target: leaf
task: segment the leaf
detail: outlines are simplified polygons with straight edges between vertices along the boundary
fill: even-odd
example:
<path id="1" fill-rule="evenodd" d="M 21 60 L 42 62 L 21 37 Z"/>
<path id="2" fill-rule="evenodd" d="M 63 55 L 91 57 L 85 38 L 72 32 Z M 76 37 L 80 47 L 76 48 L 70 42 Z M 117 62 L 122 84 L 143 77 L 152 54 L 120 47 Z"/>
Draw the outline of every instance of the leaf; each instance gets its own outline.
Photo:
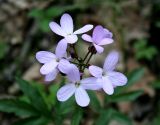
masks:
<path id="1" fill-rule="evenodd" d="M 33 17 L 38 18 L 42 17 L 44 15 L 44 11 L 40 9 L 32 9 L 28 14 L 29 17 Z"/>
<path id="2" fill-rule="evenodd" d="M 32 116 L 39 115 L 39 112 L 32 106 L 30 104 L 23 101 L 22 101 L 15 99 L 1 99 L 0 102 L 0 111 L 5 112 L 12 113 L 16 114 L 16 115 L 21 117 L 28 116 Z"/>
<path id="3" fill-rule="evenodd" d="M 21 89 L 26 96 L 28 96 L 28 98 L 29 98 L 32 105 L 39 111 L 43 114 L 49 116 L 50 116 L 51 113 L 50 112 L 47 106 L 47 105 L 44 100 L 41 94 L 38 90 L 38 89 L 34 87 L 28 82 L 19 78 L 16 78 L 17 81 Z"/>
<path id="4" fill-rule="evenodd" d="M 131 119 L 130 119 L 125 115 L 120 112 L 119 112 L 115 110 L 114 110 L 113 114 L 111 115 L 113 115 L 113 119 L 123 124 L 124 125 L 132 125 L 132 123 Z"/>
<path id="5" fill-rule="evenodd" d="M 101 109 L 100 114 L 98 118 L 95 122 L 95 125 L 105 125 L 109 124 L 110 121 L 112 117 L 113 110 L 112 109 L 108 109 L 106 110 L 102 110 Z"/>
<path id="6" fill-rule="evenodd" d="M 59 88 L 60 84 L 52 84 L 49 88 L 49 94 L 47 98 L 47 101 L 50 107 L 55 105 L 56 104 L 56 100 L 57 100 L 56 94 Z"/>
<path id="7" fill-rule="evenodd" d="M 108 102 L 116 102 L 129 101 L 133 101 L 139 97 L 139 96 L 143 94 L 143 91 L 142 90 L 139 90 L 135 91 L 124 93 L 114 95 L 110 96 L 109 96 L 106 98 Z"/>
<path id="8" fill-rule="evenodd" d="M 60 102 L 60 104 L 58 104 L 59 106 L 58 114 L 59 113 L 62 115 L 66 115 L 66 114 L 71 112 L 75 110 L 75 101 L 73 95 L 71 98 L 64 102 Z"/>
<path id="9" fill-rule="evenodd" d="M 30 17 L 32 17 L 36 19 L 38 23 L 38 25 L 41 31 L 42 30 L 44 32 L 48 32 L 50 31 L 49 26 L 49 22 L 52 21 L 53 18 L 56 17 L 60 16 L 61 15 L 67 11 L 71 11 L 77 9 L 84 9 L 88 7 L 87 5 L 82 4 L 78 4 L 76 5 L 60 6 L 53 6 L 49 8 L 44 10 L 36 9 L 31 10 L 28 15 Z"/>
<path id="10" fill-rule="evenodd" d="M 151 85 L 150 83 L 150 86 L 156 89 L 160 89 L 160 80 L 158 80 L 154 81 Z"/>
<path id="11" fill-rule="evenodd" d="M 123 123 L 123 125 L 132 125 L 132 121 L 125 115 L 120 112 L 119 112 L 114 109 L 110 108 L 109 109 L 103 110 L 100 111 L 100 114 L 98 118 L 95 122 L 95 125 L 107 125 L 113 120 L 115 120 L 121 123 Z"/>
<path id="12" fill-rule="evenodd" d="M 151 124 L 150 122 L 150 125 L 159 125 L 160 121 L 160 115 L 156 116 L 153 120 Z"/>
<path id="13" fill-rule="evenodd" d="M 117 94 L 123 92 L 125 92 L 123 91 L 127 89 L 138 82 L 144 75 L 145 69 L 143 68 L 139 68 L 137 69 L 136 69 L 131 72 L 127 75 L 128 81 L 128 82 L 125 86 L 119 87 L 118 86 L 115 90 L 115 94 Z"/>
<path id="14" fill-rule="evenodd" d="M 143 76 L 145 71 L 144 68 L 140 68 L 133 70 L 128 76 L 128 82 L 127 86 L 130 86 L 139 81 Z"/>
<path id="15" fill-rule="evenodd" d="M 81 109 L 79 108 L 78 108 L 73 115 L 73 117 L 71 121 L 71 125 L 79 125 L 82 118 L 83 113 Z"/>
<path id="16" fill-rule="evenodd" d="M 0 41 L 0 59 L 3 59 L 5 56 L 8 49 L 8 45 L 5 43 Z"/>
<path id="17" fill-rule="evenodd" d="M 97 111 L 97 109 L 101 109 L 101 106 L 99 101 L 95 93 L 96 92 L 90 91 L 88 91 L 89 96 L 91 101 L 90 103 L 91 107 L 93 110 Z"/>
<path id="18" fill-rule="evenodd" d="M 30 118 L 26 118 L 18 121 L 13 124 L 14 125 L 47 125 L 49 121 L 49 120 L 44 117 L 28 117 Z"/>

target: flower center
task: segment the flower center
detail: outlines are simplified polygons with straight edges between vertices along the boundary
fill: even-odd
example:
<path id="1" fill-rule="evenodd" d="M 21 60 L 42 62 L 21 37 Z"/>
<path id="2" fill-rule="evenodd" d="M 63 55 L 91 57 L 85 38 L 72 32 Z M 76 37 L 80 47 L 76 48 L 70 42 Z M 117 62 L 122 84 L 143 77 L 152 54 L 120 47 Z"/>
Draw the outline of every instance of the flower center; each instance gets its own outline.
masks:
<path id="1" fill-rule="evenodd" d="M 102 75 L 105 76 L 107 76 L 107 72 L 103 71 Z"/>
<path id="2" fill-rule="evenodd" d="M 78 88 L 80 85 L 80 83 L 78 82 L 75 83 L 76 88 Z"/>
<path id="3" fill-rule="evenodd" d="M 61 61 L 57 58 L 53 59 L 57 62 Z"/>

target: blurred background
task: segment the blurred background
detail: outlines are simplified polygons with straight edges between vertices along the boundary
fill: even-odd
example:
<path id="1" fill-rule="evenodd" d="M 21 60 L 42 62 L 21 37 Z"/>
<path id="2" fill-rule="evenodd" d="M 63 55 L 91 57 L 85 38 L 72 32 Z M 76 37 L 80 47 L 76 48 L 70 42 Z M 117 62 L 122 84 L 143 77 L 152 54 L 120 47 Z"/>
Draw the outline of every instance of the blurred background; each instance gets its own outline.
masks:
<path id="1" fill-rule="evenodd" d="M 114 49 L 118 50 L 121 54 L 120 62 L 117 69 L 127 75 L 129 81 L 127 86 L 118 88 L 113 96 L 109 96 L 101 92 L 91 93 L 91 106 L 82 110 L 84 111 L 78 116 L 79 120 L 78 124 L 72 122 L 72 114 L 74 117 L 74 113 L 70 110 L 65 112 L 59 125 L 70 125 L 71 123 L 74 125 L 123 125 L 127 124 L 140 125 L 160 125 L 160 74 L 160 46 L 159 42 L 160 30 L 160 0 L 0 0 L 0 99 L 7 98 L 19 98 L 22 100 L 27 100 L 25 96 L 21 91 L 18 84 L 15 80 L 15 76 L 20 76 L 25 80 L 30 81 L 39 89 L 41 93 L 46 93 L 50 96 L 46 97 L 47 102 L 53 105 L 53 110 L 58 105 L 62 105 L 56 101 L 55 94 L 59 86 L 52 84 L 49 85 L 44 82 L 44 77 L 39 73 L 40 65 L 35 58 L 35 52 L 42 50 L 49 50 L 54 52 L 56 45 L 61 38 L 54 34 L 49 28 L 48 23 L 53 20 L 59 23 L 59 20 L 62 14 L 66 12 L 70 14 L 74 21 L 75 30 L 86 24 L 101 25 L 113 32 L 114 44 L 105 46 L 105 52 L 101 55 L 95 55 L 92 59 L 91 64 L 96 64 L 102 66 L 104 59 L 109 51 Z M 13 113 L 3 113 L 3 108 L 0 103 L 0 125 L 11 125 L 20 118 Z M 82 58 L 89 44 L 84 42 L 80 39 L 76 46 L 76 48 L 80 51 Z M 49 123 L 34 123 L 30 122 L 30 125 L 46 125 Z M 62 78 L 60 75 L 53 83 L 60 83 Z M 99 106 L 104 110 L 99 110 Z"/>

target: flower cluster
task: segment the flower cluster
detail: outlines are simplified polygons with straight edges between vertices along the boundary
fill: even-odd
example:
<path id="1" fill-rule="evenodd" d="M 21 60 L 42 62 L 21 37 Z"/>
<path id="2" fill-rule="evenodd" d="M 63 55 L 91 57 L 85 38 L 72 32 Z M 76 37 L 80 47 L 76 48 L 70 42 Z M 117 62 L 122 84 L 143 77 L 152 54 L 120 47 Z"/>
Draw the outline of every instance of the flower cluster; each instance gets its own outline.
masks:
<path id="1" fill-rule="evenodd" d="M 78 105 L 84 107 L 89 105 L 90 99 L 86 91 L 87 90 L 99 90 L 103 89 L 108 95 L 112 95 L 114 92 L 114 88 L 118 86 L 122 86 L 126 84 L 127 80 L 126 76 L 119 72 L 114 71 L 118 62 L 119 56 L 119 52 L 115 51 L 110 52 L 106 58 L 104 63 L 103 68 L 89 64 L 90 59 L 93 55 L 102 53 L 104 50 L 103 46 L 109 44 L 113 43 L 113 36 L 111 32 L 105 28 L 99 25 L 94 28 L 92 36 L 83 33 L 90 31 L 94 25 L 88 24 L 77 30 L 73 32 L 74 28 L 73 21 L 69 14 L 63 14 L 60 20 L 60 26 L 55 22 L 49 22 L 49 26 L 54 33 L 63 37 L 59 42 L 55 50 L 55 54 L 47 51 L 40 51 L 36 53 L 36 58 L 39 62 L 43 64 L 40 70 L 41 74 L 45 75 L 45 81 L 49 82 L 55 79 L 58 73 L 65 74 L 69 82 L 58 90 L 57 95 L 58 100 L 63 102 L 69 99 L 73 95 L 75 95 L 75 99 Z M 79 57 L 75 47 L 75 44 L 78 40 L 77 34 L 83 34 L 82 36 L 81 36 L 83 40 L 91 43 L 88 49 L 88 51 L 84 57 Z M 88 69 L 92 77 L 84 78 L 84 69 Z"/>

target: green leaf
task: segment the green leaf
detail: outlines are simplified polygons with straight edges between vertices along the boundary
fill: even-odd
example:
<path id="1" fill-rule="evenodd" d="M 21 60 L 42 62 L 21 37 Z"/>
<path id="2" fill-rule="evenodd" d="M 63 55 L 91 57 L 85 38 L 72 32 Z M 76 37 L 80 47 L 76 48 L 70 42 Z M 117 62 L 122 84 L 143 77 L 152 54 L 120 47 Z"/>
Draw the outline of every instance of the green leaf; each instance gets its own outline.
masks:
<path id="1" fill-rule="evenodd" d="M 132 123 L 131 119 L 130 119 L 125 115 L 120 112 L 119 112 L 115 110 L 114 110 L 113 114 L 111 115 L 113 115 L 113 119 L 123 124 L 124 125 L 132 125 Z"/>
<path id="2" fill-rule="evenodd" d="M 130 86 L 139 81 L 144 75 L 145 69 L 143 68 L 139 68 L 134 70 L 128 75 L 128 81 L 127 86 Z"/>
<path id="3" fill-rule="evenodd" d="M 71 98 L 64 102 L 60 102 L 60 105 L 58 101 L 59 108 L 58 109 L 58 113 L 60 113 L 62 115 L 66 115 L 66 114 L 71 112 L 75 110 L 75 100 L 73 96 Z"/>
<path id="4" fill-rule="evenodd" d="M 144 75 L 145 69 L 143 68 L 139 68 L 137 69 L 136 69 L 131 72 L 127 75 L 128 81 L 128 82 L 125 86 L 119 87 L 118 86 L 115 90 L 115 94 L 117 94 L 123 92 L 125 92 L 123 91 L 127 89 L 138 82 Z"/>
<path id="5" fill-rule="evenodd" d="M 151 125 L 159 125 L 160 121 L 160 115 L 156 116 L 153 120 L 152 123 L 148 124 Z"/>
<path id="6" fill-rule="evenodd" d="M 36 9 L 31 10 L 28 15 L 30 17 L 32 17 L 36 19 L 38 23 L 40 30 L 42 30 L 44 32 L 49 32 L 50 30 L 48 25 L 51 20 L 55 17 L 57 17 L 61 15 L 65 12 L 67 11 L 71 11 L 77 9 L 83 9 L 87 8 L 87 5 L 82 4 L 78 4 L 76 5 L 60 6 L 53 6 L 49 8 L 44 10 Z"/>
<path id="7" fill-rule="evenodd" d="M 44 15 L 44 11 L 40 9 L 32 9 L 28 14 L 29 17 L 33 17 L 38 18 L 42 17 Z"/>
<path id="8" fill-rule="evenodd" d="M 151 85 L 150 83 L 150 86 L 156 89 L 160 89 L 160 80 L 158 80 L 154 81 Z"/>
<path id="9" fill-rule="evenodd" d="M 49 120 L 44 117 L 28 117 L 30 118 L 26 118 L 18 121 L 13 124 L 14 125 L 47 125 L 49 121 Z"/>
<path id="10" fill-rule="evenodd" d="M 98 118 L 95 122 L 95 125 L 107 125 L 113 120 L 115 120 L 123 124 L 124 125 L 132 125 L 132 121 L 125 115 L 120 112 L 116 111 L 115 109 L 109 108 L 110 109 L 102 110 L 101 109 L 100 114 Z"/>
<path id="11" fill-rule="evenodd" d="M 55 105 L 57 100 L 57 98 L 56 94 L 59 88 L 60 84 L 52 84 L 49 88 L 49 94 L 47 98 L 47 103 L 48 103 L 50 107 Z"/>
<path id="12" fill-rule="evenodd" d="M 108 109 L 106 110 L 102 110 L 101 109 L 100 114 L 98 118 L 95 122 L 95 125 L 105 125 L 109 124 L 110 121 L 112 117 L 113 111 L 112 109 Z"/>
<path id="13" fill-rule="evenodd" d="M 83 113 L 81 109 L 79 108 L 78 108 L 73 115 L 73 117 L 71 121 L 71 125 L 79 125 L 82 118 Z"/>
<path id="14" fill-rule="evenodd" d="M 28 82 L 19 78 L 16 78 L 17 81 L 21 89 L 26 96 L 28 96 L 28 98 L 29 98 L 32 105 L 39 111 L 43 114 L 49 116 L 50 116 L 51 113 L 48 108 L 47 105 L 44 100 L 41 94 L 38 89 L 34 87 Z"/>
<path id="15" fill-rule="evenodd" d="M 16 115 L 21 117 L 28 116 L 32 116 L 39 115 L 39 112 L 32 106 L 30 104 L 23 101 L 22 101 L 15 99 L 1 99 L 0 102 L 0 111 L 5 112 L 12 113 L 16 114 Z"/>
<path id="16" fill-rule="evenodd" d="M 5 57 L 8 47 L 9 46 L 5 43 L 0 41 L 0 59 L 3 59 Z"/>
<path id="17" fill-rule="evenodd" d="M 91 108 L 97 112 L 97 109 L 101 109 L 101 106 L 99 101 L 95 93 L 96 92 L 90 91 L 88 91 L 88 92 L 91 102 L 90 101 Z"/>
<path id="18" fill-rule="evenodd" d="M 146 59 L 151 61 L 156 54 L 158 53 L 157 49 L 153 46 L 148 46 L 147 44 L 147 40 L 145 39 L 141 39 L 139 40 L 134 44 L 135 52 L 135 57 L 138 59 Z"/>
<path id="19" fill-rule="evenodd" d="M 114 95 L 110 96 L 107 97 L 107 101 L 110 102 L 116 102 L 129 101 L 133 101 L 139 97 L 139 96 L 143 94 L 143 91 L 142 90 L 139 90 L 135 91 L 124 93 Z"/>

